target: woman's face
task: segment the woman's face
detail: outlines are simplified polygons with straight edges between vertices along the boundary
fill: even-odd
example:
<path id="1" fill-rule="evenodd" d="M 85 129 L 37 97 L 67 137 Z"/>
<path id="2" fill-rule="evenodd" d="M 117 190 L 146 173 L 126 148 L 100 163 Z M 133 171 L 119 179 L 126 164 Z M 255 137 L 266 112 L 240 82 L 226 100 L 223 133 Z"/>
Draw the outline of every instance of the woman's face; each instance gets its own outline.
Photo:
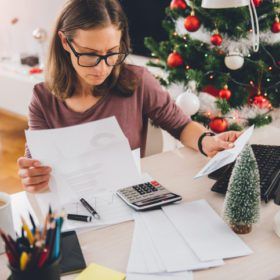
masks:
<path id="1" fill-rule="evenodd" d="M 73 47 L 77 53 L 94 53 L 100 55 L 105 55 L 111 53 L 120 51 L 121 31 L 117 29 L 114 25 L 109 25 L 108 27 L 104 27 L 97 29 L 84 30 L 78 29 L 74 37 L 71 42 Z M 77 58 L 69 46 L 64 35 L 60 31 L 59 35 L 61 38 L 64 49 L 70 53 L 71 57 L 72 64 L 81 81 L 85 83 L 90 86 L 96 86 L 102 84 L 110 74 L 114 66 L 108 66 L 103 59 L 99 64 L 95 66 L 89 67 L 83 67 L 78 64 Z"/>

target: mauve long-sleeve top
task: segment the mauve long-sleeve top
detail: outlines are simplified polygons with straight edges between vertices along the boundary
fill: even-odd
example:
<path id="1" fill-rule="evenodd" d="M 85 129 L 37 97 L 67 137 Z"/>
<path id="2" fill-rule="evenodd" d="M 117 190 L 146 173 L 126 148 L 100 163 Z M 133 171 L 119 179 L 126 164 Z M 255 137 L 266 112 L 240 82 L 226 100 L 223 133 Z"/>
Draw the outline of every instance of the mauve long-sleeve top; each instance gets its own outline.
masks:
<path id="1" fill-rule="evenodd" d="M 144 156 L 147 136 L 148 122 L 149 118 L 156 124 L 179 140 L 180 135 L 186 124 L 190 122 L 190 118 L 184 114 L 171 98 L 168 92 L 164 90 L 160 84 L 146 68 L 132 65 L 127 65 L 124 69 L 127 79 L 137 78 L 137 85 L 132 97 L 123 97 L 111 92 L 103 96 L 97 103 L 87 110 L 83 112 L 77 112 L 68 107 L 65 102 L 57 98 L 46 88 L 44 83 L 35 85 L 33 95 L 29 107 L 29 129 L 34 130 L 60 128 L 84 123 L 102 119 L 108 117 L 115 116 L 132 149 L 140 148 L 142 157 Z M 26 155 L 31 157 L 27 146 L 26 148 Z"/>

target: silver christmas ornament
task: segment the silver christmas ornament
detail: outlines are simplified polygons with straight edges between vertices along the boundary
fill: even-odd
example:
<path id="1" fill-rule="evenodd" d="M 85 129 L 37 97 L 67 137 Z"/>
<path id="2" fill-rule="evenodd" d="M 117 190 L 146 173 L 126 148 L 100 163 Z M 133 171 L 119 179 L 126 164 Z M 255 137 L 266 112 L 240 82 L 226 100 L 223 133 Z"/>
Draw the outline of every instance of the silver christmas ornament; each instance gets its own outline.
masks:
<path id="1" fill-rule="evenodd" d="M 227 68 L 229 68 L 231 70 L 236 70 L 240 69 L 243 65 L 244 63 L 244 59 L 243 55 L 238 52 L 229 52 L 231 53 L 227 54 L 224 60 L 224 62 Z"/>
<path id="2" fill-rule="evenodd" d="M 196 94 L 196 84 L 194 81 L 190 81 L 192 82 L 189 82 L 187 91 L 179 95 L 176 99 L 176 103 L 182 110 L 186 115 L 191 116 L 197 113 L 200 107 L 200 102 L 198 97 Z"/>
<path id="3" fill-rule="evenodd" d="M 36 28 L 33 32 L 32 34 L 33 38 L 37 40 L 40 43 L 44 43 L 47 39 L 47 31 L 45 29 L 41 28 Z"/>

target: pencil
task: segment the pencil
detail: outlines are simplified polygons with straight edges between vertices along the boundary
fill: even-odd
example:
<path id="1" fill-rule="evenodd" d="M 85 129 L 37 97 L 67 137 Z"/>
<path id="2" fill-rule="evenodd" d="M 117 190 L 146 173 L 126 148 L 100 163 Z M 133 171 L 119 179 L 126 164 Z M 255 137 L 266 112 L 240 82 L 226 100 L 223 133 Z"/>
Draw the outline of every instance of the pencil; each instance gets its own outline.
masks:
<path id="1" fill-rule="evenodd" d="M 29 216 L 32 227 L 29 227 L 25 219 L 21 217 L 22 224 L 21 235 L 16 235 L 17 237 L 15 241 L 11 236 L 7 234 L 0 228 L 0 238 L 2 238 L 5 244 L 8 261 L 11 267 L 16 268 L 22 271 L 37 269 L 40 269 L 57 258 L 60 253 L 61 231 L 63 220 L 63 215 L 58 215 L 52 211 L 51 206 L 50 206 L 44 222 L 43 230 L 36 224 L 30 212 Z"/>
<path id="2" fill-rule="evenodd" d="M 25 252 L 24 251 L 21 255 L 20 260 L 20 270 L 23 271 L 26 269 L 29 259 L 29 257 L 27 253 Z"/>
<path id="3" fill-rule="evenodd" d="M 61 225 L 61 218 L 57 218 L 56 220 L 55 237 L 54 246 L 52 254 L 52 260 L 53 260 L 57 259 L 59 255 L 60 243 L 60 237 L 61 233 L 60 235 Z"/>
<path id="4" fill-rule="evenodd" d="M 14 257 L 15 261 L 18 261 L 19 257 L 19 256 L 16 249 L 14 247 L 9 240 L 5 233 L 0 229 L 0 234 L 6 246 L 13 256 L 13 259 Z"/>
<path id="5" fill-rule="evenodd" d="M 34 220 L 30 212 L 29 213 L 29 217 L 33 228 L 32 231 L 34 235 L 36 228 L 36 226 Z"/>
<path id="6" fill-rule="evenodd" d="M 34 241 L 34 237 L 31 231 L 28 226 L 23 217 L 21 217 L 21 219 L 23 226 L 24 229 L 27 234 L 27 237 L 31 245 L 33 245 Z"/>
<path id="7" fill-rule="evenodd" d="M 17 262 L 14 257 L 12 253 L 10 252 L 12 251 L 6 250 L 6 254 L 8 258 L 8 260 L 10 264 L 12 267 L 16 267 L 17 266 Z"/>
<path id="8" fill-rule="evenodd" d="M 51 261 L 53 256 L 53 252 L 55 243 L 55 237 L 56 237 L 55 233 L 56 229 L 56 225 L 55 221 L 53 221 L 50 227 L 50 232 L 48 245 L 49 247 L 49 256 L 48 261 Z"/>
<path id="9" fill-rule="evenodd" d="M 42 268 L 45 263 L 47 260 L 49 255 L 49 251 L 48 248 L 45 248 L 42 252 L 39 258 L 38 264 L 38 268 Z"/>

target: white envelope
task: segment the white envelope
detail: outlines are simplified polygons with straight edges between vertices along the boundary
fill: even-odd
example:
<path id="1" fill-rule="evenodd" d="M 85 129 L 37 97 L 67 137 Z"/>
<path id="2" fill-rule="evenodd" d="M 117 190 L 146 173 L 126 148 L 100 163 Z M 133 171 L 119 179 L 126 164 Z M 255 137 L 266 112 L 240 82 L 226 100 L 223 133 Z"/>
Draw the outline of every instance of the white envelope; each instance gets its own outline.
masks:
<path id="1" fill-rule="evenodd" d="M 252 253 L 252 251 L 242 240 L 238 235 L 234 233 L 222 219 L 209 205 L 205 200 L 199 200 L 188 203 L 183 203 L 176 205 L 171 205 L 162 207 L 163 210 L 173 224 L 201 261 L 217 260 L 242 256 L 248 255 Z"/>
<path id="2" fill-rule="evenodd" d="M 136 217 L 139 217 L 136 212 L 134 215 L 135 221 L 133 237 L 129 258 L 128 262 L 127 271 L 129 273 L 161 273 L 165 272 L 165 268 L 162 262 L 160 257 L 155 249 L 142 220 Z"/>
<path id="3" fill-rule="evenodd" d="M 142 219 L 152 241 L 152 243 L 159 255 L 165 267 L 167 272 L 171 272 L 202 269 L 219 266 L 224 264 L 222 259 L 219 260 L 202 262 L 196 255 L 189 245 L 180 234 L 175 227 L 162 210 L 154 210 L 148 212 L 138 213 L 140 220 Z"/>
<path id="4" fill-rule="evenodd" d="M 218 169 L 222 167 L 235 161 L 237 157 L 248 142 L 252 134 L 254 129 L 254 125 L 253 125 L 244 131 L 234 143 L 234 147 L 230 149 L 224 150 L 218 153 L 211 159 L 208 162 L 195 176 L 195 179 L 209 174 Z"/>

